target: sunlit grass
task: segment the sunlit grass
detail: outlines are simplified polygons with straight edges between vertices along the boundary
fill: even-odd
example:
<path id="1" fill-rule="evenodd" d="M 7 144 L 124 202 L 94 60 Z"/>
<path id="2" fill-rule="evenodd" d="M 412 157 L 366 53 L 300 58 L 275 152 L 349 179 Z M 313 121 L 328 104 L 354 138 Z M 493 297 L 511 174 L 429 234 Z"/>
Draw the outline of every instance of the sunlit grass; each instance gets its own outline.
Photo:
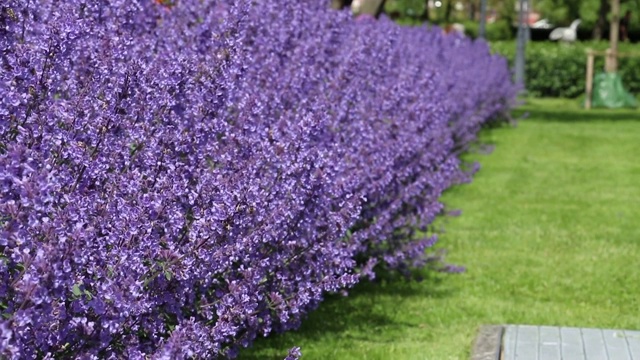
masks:
<path id="1" fill-rule="evenodd" d="M 640 111 L 581 110 L 575 100 L 531 100 L 521 109 L 531 114 L 514 128 L 507 127 L 484 132 L 483 141 L 497 146 L 491 155 L 470 155 L 470 159 L 479 160 L 483 167 L 472 183 L 449 190 L 443 199 L 450 209 L 463 209 L 460 217 L 439 220 L 446 230 L 438 245 L 447 249 L 449 262 L 465 265 L 469 270 L 463 275 L 432 275 L 420 283 L 387 279 L 360 285 L 347 297 L 330 298 L 304 322 L 299 331 L 263 339 L 251 350 L 242 352 L 240 359 L 283 359 L 289 347 L 302 346 L 303 359 L 467 359 L 478 327 L 483 324 L 536 324 L 635 329 L 640 328 Z"/>

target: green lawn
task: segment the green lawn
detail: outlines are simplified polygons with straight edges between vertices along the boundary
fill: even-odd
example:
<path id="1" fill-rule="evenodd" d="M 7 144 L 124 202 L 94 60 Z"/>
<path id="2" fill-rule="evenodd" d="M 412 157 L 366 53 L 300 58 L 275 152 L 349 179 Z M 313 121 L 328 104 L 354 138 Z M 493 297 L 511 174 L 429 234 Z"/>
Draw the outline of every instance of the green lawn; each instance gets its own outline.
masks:
<path id="1" fill-rule="evenodd" d="M 438 245 L 448 249 L 448 261 L 467 266 L 468 271 L 460 275 L 436 275 L 420 283 L 397 280 L 362 284 L 347 297 L 330 298 L 304 322 L 300 331 L 259 340 L 252 350 L 241 352 L 240 359 L 283 359 L 289 347 L 302 346 L 303 359 L 435 359 L 467 359 L 478 327 L 483 324 L 536 324 L 635 329 L 640 328 L 640 111 L 585 111 L 579 109 L 576 102 L 561 100 L 531 100 L 522 110 L 530 112 L 529 118 L 519 121 L 517 128 L 501 128 L 483 133 L 483 141 L 497 145 L 493 154 L 471 156 L 483 165 L 472 184 L 457 187 L 447 192 L 443 200 L 451 209 L 462 209 L 462 216 L 439 221 L 446 229 Z"/>

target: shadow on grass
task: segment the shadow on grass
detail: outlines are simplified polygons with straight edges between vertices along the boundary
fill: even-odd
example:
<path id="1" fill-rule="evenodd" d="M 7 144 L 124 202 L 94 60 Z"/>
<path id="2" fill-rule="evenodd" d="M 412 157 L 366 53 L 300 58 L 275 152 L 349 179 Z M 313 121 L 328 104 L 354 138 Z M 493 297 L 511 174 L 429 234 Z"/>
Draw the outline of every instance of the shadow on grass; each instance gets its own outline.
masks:
<path id="1" fill-rule="evenodd" d="M 367 341 L 383 332 L 387 335 L 382 339 L 376 339 L 377 343 L 383 341 L 392 343 L 398 339 L 392 335 L 397 328 L 399 337 L 404 327 L 420 327 L 406 315 L 405 302 L 413 297 L 434 298 L 442 298 L 449 297 L 453 291 L 446 287 L 446 274 L 423 272 L 422 275 L 428 277 L 420 281 L 409 280 L 397 275 L 386 273 L 381 274 L 373 281 L 363 281 L 351 290 L 347 297 L 336 294 L 327 295 L 319 308 L 309 314 L 298 330 L 282 334 L 273 334 L 266 338 L 257 339 L 251 348 L 243 351 L 240 358 L 252 360 L 265 359 L 283 359 L 288 349 L 294 345 L 325 337 L 357 339 Z"/>
<path id="2" fill-rule="evenodd" d="M 537 109 L 530 112 L 529 118 L 532 119 L 556 122 L 576 122 L 609 121 L 613 122 L 620 121 L 625 121 L 640 120 L 640 114 L 638 111 L 630 110 L 612 110 L 610 111 L 598 109 L 589 111 L 585 110 L 578 111 L 572 110 L 558 110 L 556 109 L 550 110 Z"/>
<path id="3" fill-rule="evenodd" d="M 556 122 L 574 122 L 609 121 L 613 122 L 618 121 L 628 121 L 640 119 L 640 111 L 637 109 L 612 109 L 598 108 L 587 110 L 583 108 L 583 99 L 540 99 L 532 98 L 526 100 L 524 104 L 514 110 L 513 114 L 514 118 L 519 118 L 520 121 L 529 119 Z M 520 117 L 524 114 L 529 114 L 523 119 Z"/>

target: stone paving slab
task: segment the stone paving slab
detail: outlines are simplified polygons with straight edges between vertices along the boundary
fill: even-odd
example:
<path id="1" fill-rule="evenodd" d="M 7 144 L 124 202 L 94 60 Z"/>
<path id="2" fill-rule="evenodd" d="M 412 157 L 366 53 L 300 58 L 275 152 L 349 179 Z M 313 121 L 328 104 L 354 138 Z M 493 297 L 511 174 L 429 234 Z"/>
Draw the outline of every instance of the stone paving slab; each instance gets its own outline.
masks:
<path id="1" fill-rule="evenodd" d="M 498 325 L 484 325 L 479 330 L 472 351 L 471 360 L 500 360 L 501 346 L 504 330 L 504 326 Z"/>
<path id="2" fill-rule="evenodd" d="M 520 325 L 506 325 L 504 329 L 504 334 L 502 339 L 501 360 L 640 360 L 640 331 L 580 328 Z"/>

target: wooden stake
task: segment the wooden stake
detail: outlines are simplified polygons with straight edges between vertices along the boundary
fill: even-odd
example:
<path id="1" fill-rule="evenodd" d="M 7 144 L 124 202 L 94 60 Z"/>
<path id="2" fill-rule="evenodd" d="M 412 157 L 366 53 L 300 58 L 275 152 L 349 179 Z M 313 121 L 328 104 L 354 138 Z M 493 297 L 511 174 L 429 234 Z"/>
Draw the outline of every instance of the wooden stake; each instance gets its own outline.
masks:
<path id="1" fill-rule="evenodd" d="M 592 103 L 593 78 L 594 72 L 594 57 L 595 55 L 592 49 L 587 49 L 587 57 L 586 80 L 586 92 L 585 109 L 591 109 Z"/>

